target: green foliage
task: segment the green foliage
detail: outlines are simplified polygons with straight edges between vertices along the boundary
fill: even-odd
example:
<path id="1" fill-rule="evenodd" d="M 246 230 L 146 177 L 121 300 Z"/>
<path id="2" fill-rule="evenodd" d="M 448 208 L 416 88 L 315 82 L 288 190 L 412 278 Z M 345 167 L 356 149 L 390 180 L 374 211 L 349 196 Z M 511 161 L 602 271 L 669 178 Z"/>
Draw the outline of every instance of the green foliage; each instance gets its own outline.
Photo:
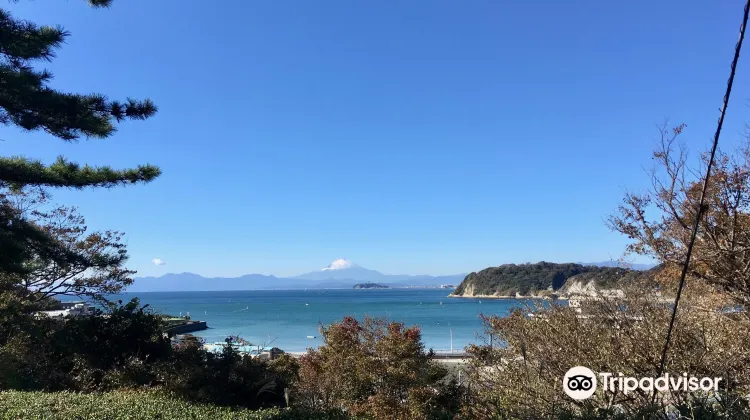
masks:
<path id="1" fill-rule="evenodd" d="M 142 120 L 153 116 L 158 108 L 148 99 L 141 101 L 129 98 L 123 102 L 110 100 L 100 94 L 74 94 L 57 91 L 48 85 L 53 75 L 47 71 L 33 68 L 32 64 L 39 61 L 51 61 L 55 56 L 56 51 L 70 34 L 61 27 L 39 26 L 32 22 L 14 18 L 8 11 L 0 9 L 0 80 L 4 81 L 0 89 L 0 124 L 17 126 L 28 131 L 42 130 L 65 141 L 73 141 L 83 137 L 107 138 L 116 131 L 114 123 L 129 119 Z M 150 181 L 159 175 L 159 168 L 146 165 L 133 170 L 116 171 L 106 167 L 99 168 L 83 167 L 68 162 L 61 158 L 51 166 L 46 167 L 39 162 L 20 157 L 0 159 L 0 185 L 13 186 L 38 185 L 78 187 L 91 186 L 110 186 L 127 182 Z M 107 6 L 111 1 L 91 1 L 92 5 Z"/>
<path id="2" fill-rule="evenodd" d="M 11 419 L 70 419 L 77 418 L 110 420 L 115 419 L 151 418 L 183 420 L 189 418 L 247 420 L 341 420 L 350 418 L 339 412 L 312 412 L 295 409 L 285 409 L 275 408 L 256 410 L 222 407 L 210 404 L 203 404 L 185 400 L 169 393 L 153 391 L 122 391 L 103 393 L 89 393 L 59 392 L 53 393 L 8 391 L 0 393 L 0 417 Z"/>
<path id="3" fill-rule="evenodd" d="M 104 316 L 86 316 L 62 320 L 51 319 L 25 320 L 23 328 L 10 332 L 0 348 L 0 389 L 47 390 L 73 390 L 88 391 L 158 384 L 156 367 L 171 355 L 171 343 L 162 336 L 162 326 L 158 317 L 139 306 L 137 298 L 124 305 L 112 304 Z"/>
<path id="4" fill-rule="evenodd" d="M 50 165 L 45 165 L 40 161 L 19 156 L 6 158 L 0 156 L 0 179 L 15 189 L 21 188 L 28 185 L 81 188 L 86 187 L 111 187 L 128 183 L 149 182 L 160 175 L 161 171 L 158 167 L 151 165 L 139 165 L 136 169 L 116 170 L 106 166 L 102 167 L 93 167 L 86 165 L 82 167 L 78 164 L 67 161 L 64 157 L 58 157 L 57 161 Z"/>
<path id="5" fill-rule="evenodd" d="M 137 100 L 128 98 L 124 101 L 114 101 L 101 94 L 76 94 L 57 91 L 49 84 L 53 75 L 45 69 L 34 68 L 35 63 L 51 61 L 70 33 L 59 26 L 40 26 L 35 23 L 13 17 L 7 10 L 0 9 L 0 112 L 0 125 L 15 126 L 28 131 L 44 131 L 65 141 L 74 141 L 82 137 L 107 138 L 116 132 L 115 124 L 128 119 L 139 120 L 147 119 L 156 113 L 157 107 L 149 100 Z M 151 181 L 161 174 L 159 168 L 151 165 L 143 165 L 134 169 L 118 170 L 107 167 L 80 166 L 61 157 L 49 167 L 38 161 L 21 156 L 0 158 L 0 196 L 8 190 L 17 192 L 25 187 L 42 186 L 83 188 L 91 186 L 98 187 Z M 8 201 L 0 197 L 0 273 L 24 273 L 27 260 L 36 256 L 49 262 L 51 267 L 65 265 L 68 250 L 59 248 L 59 238 L 39 228 L 34 219 L 22 214 Z M 96 7 L 108 7 L 112 0 L 89 0 L 89 4 Z"/>
<path id="6" fill-rule="evenodd" d="M 598 287 L 611 287 L 621 281 L 627 282 L 641 276 L 644 273 L 621 268 L 586 266 L 572 263 L 562 264 L 546 262 L 540 262 L 535 264 L 509 264 L 488 268 L 479 272 L 470 273 L 455 290 L 453 294 L 459 296 L 464 294 L 475 295 L 489 295 L 514 296 L 518 293 L 524 296 L 540 293 L 545 293 L 550 288 L 556 291 L 563 287 L 567 281 L 573 277 L 586 281 L 594 281 Z"/>
<path id="7" fill-rule="evenodd" d="M 61 320 L 44 318 L 35 320 L 17 314 L 6 323 L 12 327 L 0 333 L 0 389 L 62 391 L 105 391 L 118 389 L 160 386 L 190 400 L 225 405 L 255 408 L 285 405 L 283 388 L 292 380 L 293 367 L 277 373 L 268 367 L 267 363 L 238 353 L 234 346 L 226 346 L 221 354 L 208 353 L 197 341 L 188 341 L 174 349 L 163 333 L 165 327 L 161 316 L 150 312 L 147 307 L 141 307 L 136 298 L 127 303 L 110 304 L 103 314 Z"/>
<path id="8" fill-rule="evenodd" d="M 241 354 L 231 345 L 225 346 L 220 354 L 208 352 L 194 343 L 188 343 L 175 350 L 173 357 L 164 365 L 161 371 L 165 378 L 165 387 L 175 393 L 192 401 L 208 402 L 223 405 L 241 406 L 255 408 L 284 405 L 283 384 L 265 362 Z"/>
<path id="9" fill-rule="evenodd" d="M 285 388 L 292 386 L 295 382 L 299 380 L 299 372 L 300 366 L 298 360 L 294 357 L 288 354 L 282 354 L 269 363 L 269 369 L 276 377 L 280 387 Z"/>
<path id="10" fill-rule="evenodd" d="M 26 130 L 43 130 L 64 140 L 75 140 L 81 136 L 105 138 L 114 133 L 115 129 L 113 122 L 128 119 L 146 119 L 156 113 L 156 106 L 149 100 L 139 101 L 129 98 L 125 102 L 111 101 L 101 94 L 90 94 L 86 95 L 63 93 L 50 88 L 47 83 L 53 78 L 49 71 L 32 69 L 31 64 L 36 61 L 49 61 L 55 57 L 55 50 L 61 46 L 70 34 L 61 27 L 38 26 L 32 22 L 16 19 L 7 11 L 0 9 L 0 35 L 2 42 L 0 49 L 0 79 L 4 81 L 0 94 L 0 123 L 16 125 Z"/>

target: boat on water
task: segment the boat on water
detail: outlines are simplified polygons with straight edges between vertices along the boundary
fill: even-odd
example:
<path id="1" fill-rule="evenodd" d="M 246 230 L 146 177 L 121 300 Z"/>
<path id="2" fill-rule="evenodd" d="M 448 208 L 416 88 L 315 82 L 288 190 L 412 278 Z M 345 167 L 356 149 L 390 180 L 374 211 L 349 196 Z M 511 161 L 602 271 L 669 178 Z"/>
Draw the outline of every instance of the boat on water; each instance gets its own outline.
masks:
<path id="1" fill-rule="evenodd" d="M 307 338 L 310 339 L 315 339 L 316 337 L 317 336 L 312 336 L 308 335 Z"/>

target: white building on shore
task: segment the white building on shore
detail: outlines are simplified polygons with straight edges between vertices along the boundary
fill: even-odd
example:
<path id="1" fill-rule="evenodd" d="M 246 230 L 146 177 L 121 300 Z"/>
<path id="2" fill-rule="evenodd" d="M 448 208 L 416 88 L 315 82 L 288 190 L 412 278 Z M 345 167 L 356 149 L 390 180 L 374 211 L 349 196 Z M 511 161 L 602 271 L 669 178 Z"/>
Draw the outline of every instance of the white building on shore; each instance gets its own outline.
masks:
<path id="1" fill-rule="evenodd" d="M 94 308 L 89 306 L 86 302 L 80 301 L 82 302 L 60 302 L 62 309 L 58 310 L 44 311 L 40 311 L 35 314 L 38 317 L 63 318 L 70 317 L 76 317 L 85 315 L 89 315 L 93 312 Z"/>
<path id="2" fill-rule="evenodd" d="M 568 302 L 569 307 L 573 308 L 576 312 L 580 313 L 582 304 L 587 301 L 600 301 L 606 299 L 622 299 L 626 296 L 622 289 L 602 289 L 600 290 L 595 290 L 591 293 L 583 294 L 576 294 L 569 297 Z"/>

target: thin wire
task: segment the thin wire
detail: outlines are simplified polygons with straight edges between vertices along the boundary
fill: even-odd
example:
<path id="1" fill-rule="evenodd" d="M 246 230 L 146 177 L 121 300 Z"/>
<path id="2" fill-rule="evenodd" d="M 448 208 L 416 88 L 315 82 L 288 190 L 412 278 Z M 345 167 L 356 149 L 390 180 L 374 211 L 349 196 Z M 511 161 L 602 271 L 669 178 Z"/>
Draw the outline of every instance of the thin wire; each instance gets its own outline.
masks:
<path id="1" fill-rule="evenodd" d="M 663 373 L 666 362 L 668 349 L 670 344 L 671 337 L 680 299 L 685 282 L 688 268 L 702 215 L 705 209 L 705 197 L 716 152 L 735 76 L 736 66 L 738 62 L 743 41 L 750 8 L 750 0 L 747 0 L 744 10 L 744 15 L 740 31 L 739 38 L 735 47 L 735 51 L 733 60 L 721 111 L 706 172 L 701 193 L 690 241 L 688 245 L 686 258 L 682 270 L 678 289 L 664 346 L 661 357 L 660 367 L 657 377 L 660 377 Z M 657 396 L 655 391 L 652 398 L 652 404 Z"/>

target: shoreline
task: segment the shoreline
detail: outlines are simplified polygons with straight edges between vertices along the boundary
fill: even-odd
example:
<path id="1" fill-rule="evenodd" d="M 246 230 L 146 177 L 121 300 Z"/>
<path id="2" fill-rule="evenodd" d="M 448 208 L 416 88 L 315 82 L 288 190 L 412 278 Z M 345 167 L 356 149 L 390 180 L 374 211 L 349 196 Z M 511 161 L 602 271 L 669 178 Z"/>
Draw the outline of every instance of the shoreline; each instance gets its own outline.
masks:
<path id="1" fill-rule="evenodd" d="M 509 300 L 568 300 L 568 297 L 558 297 L 555 299 L 549 296 L 525 296 L 495 295 L 455 295 L 451 294 L 446 297 L 452 298 L 475 299 L 486 299 Z"/>

